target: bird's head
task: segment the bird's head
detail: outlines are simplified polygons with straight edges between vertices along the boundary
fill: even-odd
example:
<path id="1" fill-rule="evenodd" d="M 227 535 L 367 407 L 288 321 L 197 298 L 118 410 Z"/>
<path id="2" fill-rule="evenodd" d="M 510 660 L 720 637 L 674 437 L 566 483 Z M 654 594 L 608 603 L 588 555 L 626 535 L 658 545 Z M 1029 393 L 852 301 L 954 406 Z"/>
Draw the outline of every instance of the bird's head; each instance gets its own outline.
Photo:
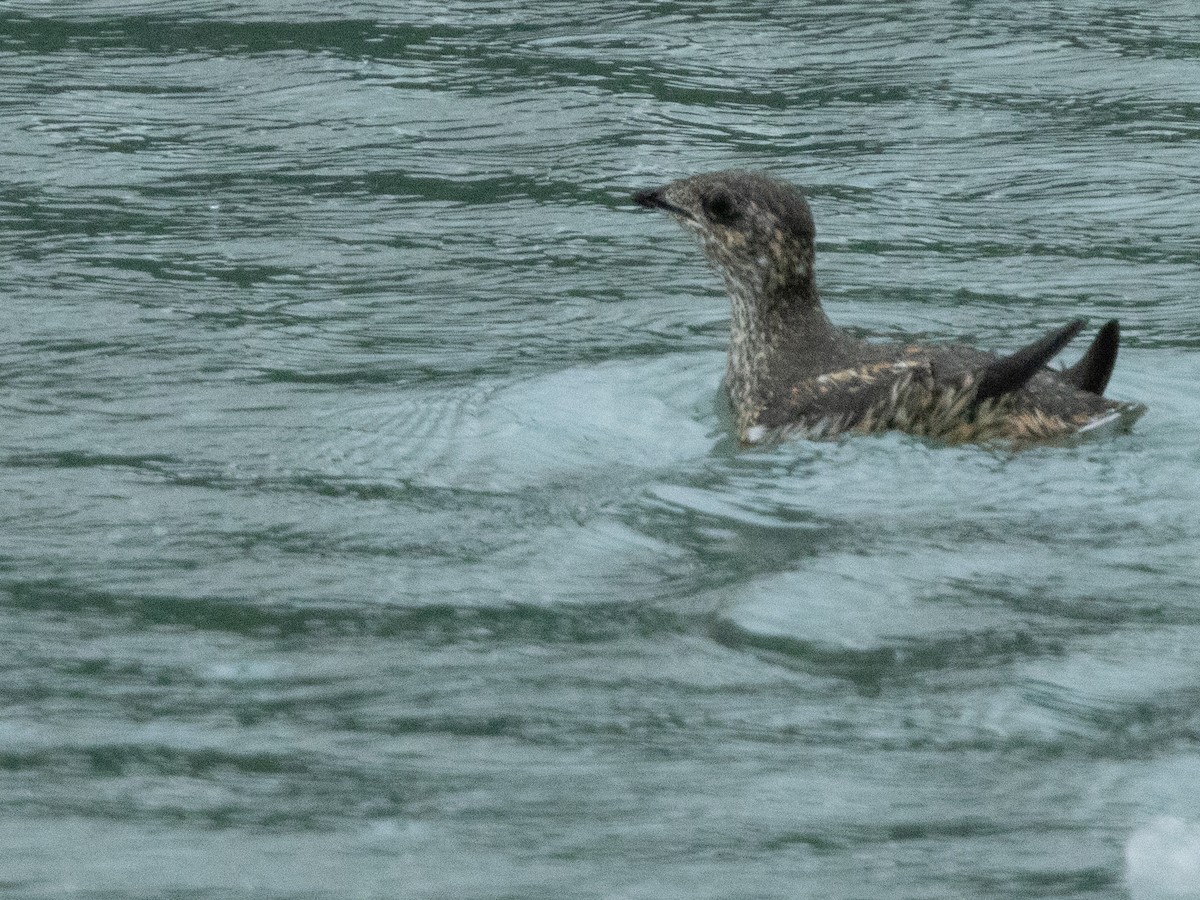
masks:
<path id="1" fill-rule="evenodd" d="M 771 302 L 786 296 L 799 303 L 812 296 L 814 228 L 811 212 L 802 194 L 795 187 L 762 175 L 739 170 L 702 174 L 668 183 L 661 187 L 637 192 L 633 199 L 643 207 L 667 211 L 683 226 L 699 234 L 706 255 L 718 267 L 734 296 Z"/>

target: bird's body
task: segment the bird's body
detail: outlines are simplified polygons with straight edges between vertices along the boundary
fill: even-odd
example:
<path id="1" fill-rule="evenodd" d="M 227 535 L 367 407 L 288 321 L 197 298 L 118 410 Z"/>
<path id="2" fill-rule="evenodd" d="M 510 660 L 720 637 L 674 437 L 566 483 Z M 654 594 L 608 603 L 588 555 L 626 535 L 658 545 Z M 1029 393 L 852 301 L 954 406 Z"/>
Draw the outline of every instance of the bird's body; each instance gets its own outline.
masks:
<path id="1" fill-rule="evenodd" d="M 877 432 L 895 429 L 947 442 L 1002 441 L 1020 445 L 1058 440 L 1110 424 L 1128 428 L 1145 408 L 1108 399 L 1102 395 L 1116 358 L 1119 330 L 1115 320 L 1105 325 L 1081 361 L 1066 371 L 1054 371 L 1045 366 L 1084 325 L 1079 319 L 1007 357 L 961 345 L 888 344 L 863 341 L 832 325 L 822 310 L 813 277 L 813 222 L 807 203 L 797 189 L 761 175 L 735 171 L 700 175 L 635 195 L 639 205 L 665 210 L 700 237 L 706 254 L 723 276 L 732 301 L 731 340 L 725 379 L 741 442 L 751 443 L 789 434 L 828 438 L 845 432 Z"/>

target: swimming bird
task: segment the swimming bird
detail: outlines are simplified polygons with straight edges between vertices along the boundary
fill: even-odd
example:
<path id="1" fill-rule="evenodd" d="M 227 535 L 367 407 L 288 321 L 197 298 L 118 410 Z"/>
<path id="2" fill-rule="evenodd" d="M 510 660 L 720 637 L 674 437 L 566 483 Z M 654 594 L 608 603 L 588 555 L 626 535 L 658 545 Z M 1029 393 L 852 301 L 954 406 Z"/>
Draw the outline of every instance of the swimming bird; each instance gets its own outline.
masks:
<path id="1" fill-rule="evenodd" d="M 870 433 L 898 430 L 948 443 L 1006 442 L 1016 446 L 1053 442 L 1105 426 L 1127 429 L 1146 409 L 1139 404 L 1119 402 L 1102 396 L 1117 358 L 1120 333 L 1116 319 L 1104 325 L 1082 358 L 1072 367 L 1054 371 L 1046 365 L 1082 330 L 1083 320 L 1075 320 L 1006 357 L 960 344 L 880 343 L 860 339 L 833 325 L 823 311 L 814 280 L 814 220 L 802 192 L 789 184 L 754 172 L 724 171 L 685 178 L 633 195 L 638 205 L 664 211 L 699 237 L 704 251 L 723 278 L 732 303 L 731 336 L 725 379 L 740 442 L 750 445 L 794 434 L 821 439 L 849 432 Z"/>

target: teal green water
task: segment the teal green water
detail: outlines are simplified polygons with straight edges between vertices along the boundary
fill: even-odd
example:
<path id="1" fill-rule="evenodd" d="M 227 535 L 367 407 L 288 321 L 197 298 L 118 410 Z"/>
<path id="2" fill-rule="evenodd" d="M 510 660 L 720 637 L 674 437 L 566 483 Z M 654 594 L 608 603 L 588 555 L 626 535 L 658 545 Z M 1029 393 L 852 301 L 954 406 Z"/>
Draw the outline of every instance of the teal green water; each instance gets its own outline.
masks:
<path id="1" fill-rule="evenodd" d="M 1200 278 L 1200 21 L 1191 3 L 612 3 L 106 3 L 7 3 L 0 16 L 0 685 L 0 893 L 19 898 L 814 898 L 896 900 L 1200 897 Z M 1131 435 L 1015 455 L 888 436 L 739 452 L 730 445 L 718 393 L 729 314 L 719 286 L 684 233 L 629 203 L 630 190 L 728 165 L 765 169 L 807 188 L 818 224 L 818 276 L 831 318 L 861 332 L 1013 348 L 1074 317 L 1121 318 L 1126 339 L 1110 394 L 1150 406 Z"/>

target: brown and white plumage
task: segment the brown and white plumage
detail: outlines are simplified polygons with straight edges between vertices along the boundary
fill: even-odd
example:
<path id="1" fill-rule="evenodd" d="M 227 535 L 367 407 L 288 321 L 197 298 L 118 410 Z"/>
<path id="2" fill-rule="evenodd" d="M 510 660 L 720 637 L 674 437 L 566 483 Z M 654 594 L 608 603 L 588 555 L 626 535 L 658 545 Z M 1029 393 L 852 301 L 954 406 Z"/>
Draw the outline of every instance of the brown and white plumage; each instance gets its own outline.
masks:
<path id="1" fill-rule="evenodd" d="M 814 225 L 804 195 L 788 184 L 753 173 L 730 171 L 695 176 L 635 194 L 634 200 L 644 207 L 664 210 L 701 239 L 703 249 L 723 277 L 732 301 L 731 338 L 725 381 L 742 441 L 748 444 L 791 433 L 825 438 L 848 432 L 899 430 L 948 442 L 1003 441 L 1019 445 L 1054 441 L 1110 424 L 1128 428 L 1145 408 L 1102 397 L 1116 358 L 1120 330 L 1115 319 L 1104 326 L 1082 359 L 1068 370 L 1052 371 L 1046 364 L 1083 328 L 1079 319 L 1006 357 L 960 345 L 885 344 L 859 340 L 831 324 L 821 308 L 814 277 Z"/>

